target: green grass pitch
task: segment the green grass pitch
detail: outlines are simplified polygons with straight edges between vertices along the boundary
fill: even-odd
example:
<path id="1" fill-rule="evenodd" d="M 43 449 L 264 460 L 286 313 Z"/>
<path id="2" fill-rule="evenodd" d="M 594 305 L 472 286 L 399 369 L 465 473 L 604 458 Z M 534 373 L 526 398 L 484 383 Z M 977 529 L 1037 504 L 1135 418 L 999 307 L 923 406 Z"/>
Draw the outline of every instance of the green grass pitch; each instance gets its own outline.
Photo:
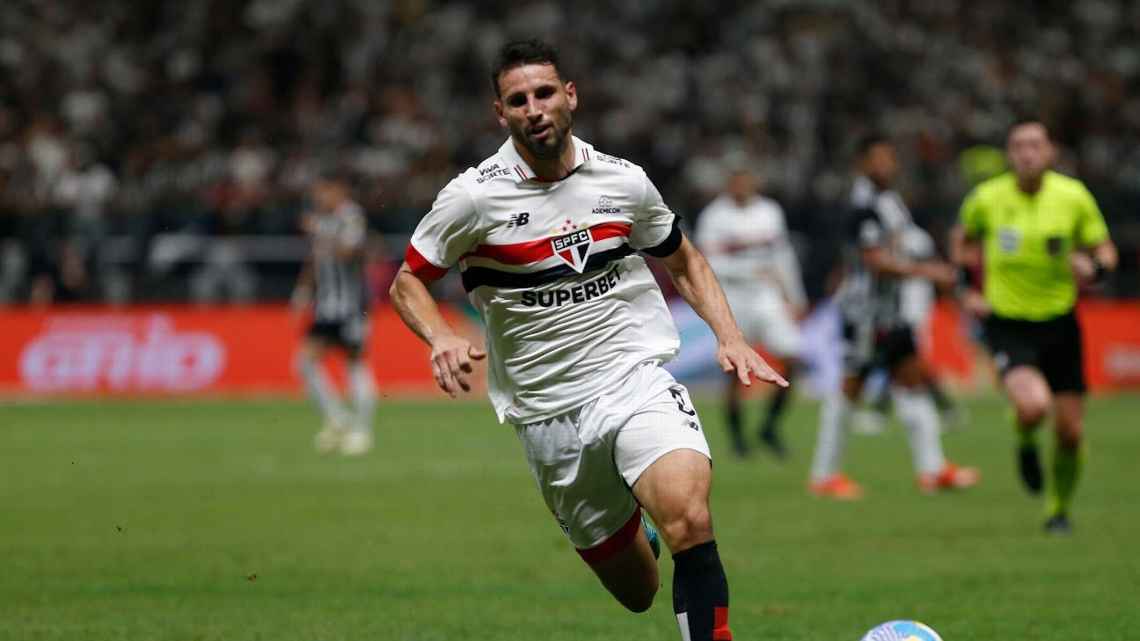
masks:
<path id="1" fill-rule="evenodd" d="M 574 554 L 540 501 L 511 428 L 496 425 L 485 400 L 466 402 L 384 402 L 379 412 L 378 449 L 362 459 L 320 458 L 310 448 L 317 417 L 298 401 L 220 402 L 85 402 L 0 405 L 0 640 L 292 640 L 469 641 L 537 638 L 548 641 L 678 639 L 670 599 L 671 561 L 662 560 L 663 588 L 649 613 L 630 615 L 614 602 Z M 1140 431 L 1140 398 L 1123 396 L 1091 400 L 1087 430 L 1092 449 L 1074 514 L 1076 532 L 1070 539 L 1047 538 L 1041 530 L 1041 503 L 1024 495 L 1014 475 L 1011 437 L 997 398 L 970 402 L 971 426 L 945 438 L 952 458 L 982 467 L 983 484 L 972 492 L 923 498 L 915 491 L 903 436 L 897 426 L 881 437 L 852 436 L 848 470 L 870 493 L 861 503 L 837 504 L 808 498 L 804 482 L 818 414 L 815 403 L 796 403 L 787 426 L 794 458 L 782 467 L 765 457 L 740 462 L 729 457 L 716 405 L 699 404 L 716 455 L 713 516 L 731 587 L 732 625 L 738 640 L 856 641 L 872 625 L 895 618 L 922 619 L 950 641 L 1140 639 L 1140 493 L 1137 489 Z"/>

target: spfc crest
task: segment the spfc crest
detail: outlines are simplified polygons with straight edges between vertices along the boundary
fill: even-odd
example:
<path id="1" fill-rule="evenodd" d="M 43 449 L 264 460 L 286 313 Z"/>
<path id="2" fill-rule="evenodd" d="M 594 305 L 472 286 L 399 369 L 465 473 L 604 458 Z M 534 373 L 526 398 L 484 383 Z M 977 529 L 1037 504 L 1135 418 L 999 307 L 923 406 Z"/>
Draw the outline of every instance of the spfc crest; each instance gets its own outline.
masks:
<path id="1" fill-rule="evenodd" d="M 589 229 L 582 229 L 559 237 L 553 238 L 551 242 L 554 254 L 578 273 L 583 273 L 585 268 L 593 240 Z"/>

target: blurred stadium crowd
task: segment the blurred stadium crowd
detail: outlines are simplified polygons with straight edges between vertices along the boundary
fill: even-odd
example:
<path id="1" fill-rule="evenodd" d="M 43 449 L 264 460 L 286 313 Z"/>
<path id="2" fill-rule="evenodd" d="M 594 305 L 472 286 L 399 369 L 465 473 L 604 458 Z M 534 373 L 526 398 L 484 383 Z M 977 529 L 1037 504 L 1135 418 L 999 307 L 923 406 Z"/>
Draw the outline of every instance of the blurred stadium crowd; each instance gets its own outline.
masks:
<path id="1" fill-rule="evenodd" d="M 285 296 L 304 244 L 293 242 L 311 178 L 330 167 L 350 172 L 374 229 L 389 238 L 385 261 L 398 261 L 403 238 L 449 178 L 493 151 L 504 137 L 490 111 L 489 60 L 509 37 L 546 36 L 561 47 L 566 74 L 578 83 L 582 97 L 575 130 L 599 148 L 643 164 L 678 212 L 692 218 L 721 186 L 725 159 L 753 158 L 771 193 L 786 205 L 792 229 L 813 241 L 801 245 L 810 292 L 818 294 L 834 253 L 836 221 L 844 207 L 854 140 L 873 129 L 888 132 L 898 143 L 906 174 L 901 187 L 920 221 L 942 234 L 971 182 L 1000 170 L 1002 136 L 1014 115 L 1033 111 L 1050 123 L 1064 150 L 1060 168 L 1085 180 L 1097 195 L 1125 257 L 1113 293 L 1137 296 L 1140 213 L 1140 5 L 1127 1 L 1037 2 L 853 2 L 794 0 L 766 2 L 571 2 L 310 0 L 12 2 L 0 9 L 0 301 L 252 300 Z"/>

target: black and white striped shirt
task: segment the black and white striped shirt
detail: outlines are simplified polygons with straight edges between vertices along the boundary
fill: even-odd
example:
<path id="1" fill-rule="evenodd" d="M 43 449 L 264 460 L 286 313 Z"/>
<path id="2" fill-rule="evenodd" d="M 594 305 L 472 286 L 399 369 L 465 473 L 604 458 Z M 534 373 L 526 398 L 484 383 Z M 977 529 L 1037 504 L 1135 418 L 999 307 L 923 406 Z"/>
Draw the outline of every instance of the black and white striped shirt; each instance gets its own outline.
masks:
<path id="1" fill-rule="evenodd" d="M 315 283 L 315 298 L 314 315 L 317 322 L 337 322 L 360 316 L 367 312 L 368 296 L 365 280 L 362 250 L 366 236 L 366 219 L 360 206 L 354 202 L 347 201 L 331 212 L 318 214 L 312 230 L 312 254 Z M 352 252 L 346 256 L 342 256 L 346 252 Z"/>
<path id="2" fill-rule="evenodd" d="M 881 247 L 895 255 L 904 255 L 904 238 L 907 231 L 915 226 L 910 212 L 899 194 L 892 190 L 879 190 L 867 176 L 858 176 L 853 184 L 850 217 L 846 226 L 845 252 L 846 272 L 837 298 L 845 320 L 859 324 L 871 322 L 878 327 L 892 327 L 902 322 L 900 299 L 900 279 L 892 277 L 876 275 L 869 270 L 862 260 L 862 250 Z"/>

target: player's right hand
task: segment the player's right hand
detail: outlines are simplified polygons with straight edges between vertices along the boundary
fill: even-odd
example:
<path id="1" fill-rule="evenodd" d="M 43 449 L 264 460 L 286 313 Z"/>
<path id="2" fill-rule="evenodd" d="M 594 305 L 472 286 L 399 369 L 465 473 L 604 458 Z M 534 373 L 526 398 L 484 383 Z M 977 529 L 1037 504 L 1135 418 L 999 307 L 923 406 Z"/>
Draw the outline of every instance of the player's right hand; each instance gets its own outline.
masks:
<path id="1" fill-rule="evenodd" d="M 936 285 L 947 288 L 952 287 L 957 284 L 958 276 L 957 269 L 951 264 L 939 261 L 933 261 L 926 264 L 925 274 L 924 275 Z"/>
<path id="2" fill-rule="evenodd" d="M 455 334 L 448 334 L 436 338 L 432 343 L 431 359 L 433 375 L 438 386 L 453 398 L 461 391 L 468 392 L 471 388 L 466 376 L 473 372 L 472 362 L 486 358 L 486 353 L 466 339 Z"/>
<path id="3" fill-rule="evenodd" d="M 972 289 L 963 293 L 960 299 L 962 307 L 971 315 L 982 320 L 991 314 L 992 310 L 990 305 L 981 292 Z"/>

